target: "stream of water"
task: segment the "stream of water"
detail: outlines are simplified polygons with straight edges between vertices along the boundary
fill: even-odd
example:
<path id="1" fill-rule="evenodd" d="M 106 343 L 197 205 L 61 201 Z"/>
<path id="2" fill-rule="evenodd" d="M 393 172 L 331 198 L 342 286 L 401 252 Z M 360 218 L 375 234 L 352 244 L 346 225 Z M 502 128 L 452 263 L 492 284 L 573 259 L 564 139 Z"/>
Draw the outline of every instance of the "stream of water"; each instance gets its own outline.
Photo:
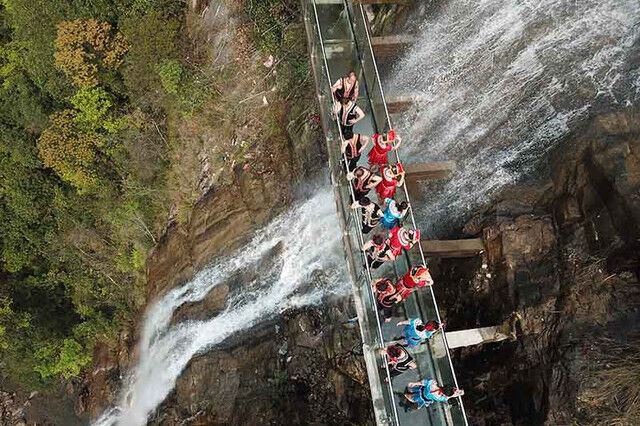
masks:
<path id="1" fill-rule="evenodd" d="M 429 188 L 429 208 L 419 209 L 419 220 L 422 230 L 433 234 L 446 232 L 448 225 L 443 218 L 462 218 L 475 207 L 486 202 L 500 188 L 536 174 L 541 161 L 568 133 L 594 114 L 637 105 L 640 100 L 640 0 L 445 0 L 422 3 L 419 38 L 412 49 L 394 66 L 389 91 L 412 93 L 423 97 L 418 106 L 398 123 L 404 137 L 403 158 L 416 161 L 435 160 L 455 160 L 458 168 L 452 180 L 435 188 Z"/>
<path id="2" fill-rule="evenodd" d="M 220 343 L 235 333 L 240 332 L 289 308 L 318 303 L 328 294 L 347 294 L 350 289 L 345 269 L 338 222 L 332 192 L 327 189 L 319 192 L 257 233 L 253 240 L 232 257 L 218 262 L 200 272 L 193 280 L 171 291 L 151 306 L 145 316 L 139 349 L 138 363 L 123 384 L 120 403 L 105 412 L 93 425 L 99 426 L 122 425 L 133 426 L 146 424 L 148 417 L 173 389 L 177 379 L 192 358 Z M 186 321 L 171 326 L 171 317 L 182 304 L 202 300 L 212 288 L 225 282 L 235 275 L 248 271 L 258 277 L 242 284 L 240 291 L 230 294 L 228 305 L 222 313 L 206 321 Z"/>

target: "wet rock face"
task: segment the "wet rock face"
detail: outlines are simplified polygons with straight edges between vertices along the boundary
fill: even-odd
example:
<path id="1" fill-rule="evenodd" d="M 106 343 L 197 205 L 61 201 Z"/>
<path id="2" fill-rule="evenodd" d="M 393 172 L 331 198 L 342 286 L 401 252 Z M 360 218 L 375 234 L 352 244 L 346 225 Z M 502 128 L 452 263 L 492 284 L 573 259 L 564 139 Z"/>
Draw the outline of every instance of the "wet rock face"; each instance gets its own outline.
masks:
<path id="1" fill-rule="evenodd" d="M 175 389 L 154 415 L 151 424 L 173 425 L 184 424 L 200 425 L 225 424 L 249 425 L 276 424 L 373 424 L 364 362 L 359 353 L 359 336 L 356 329 L 345 327 L 347 302 L 335 301 L 326 306 L 286 313 L 270 323 L 257 326 L 246 333 L 234 337 L 218 348 L 193 360 L 178 380 Z"/>
<path id="2" fill-rule="evenodd" d="M 555 155 L 550 182 L 504 190 L 492 204 L 482 209 L 464 228 L 465 233 L 483 237 L 486 249 L 483 259 L 441 261 L 434 267 L 435 275 L 455 284 L 450 288 L 437 288 L 451 329 L 491 325 L 502 322 L 513 310 L 521 312 L 525 320 L 523 336 L 518 341 L 460 349 L 457 354 L 459 376 L 468 392 L 468 414 L 477 424 L 567 424 L 580 419 L 582 425 L 594 421 L 593 408 L 582 395 L 594 384 L 594 370 L 590 367 L 598 362 L 593 348 L 602 339 L 612 342 L 625 342 L 637 329 L 637 310 L 640 300 L 637 272 L 640 268 L 640 172 L 640 116 L 630 111 L 596 117 L 593 123 L 565 142 L 565 151 Z"/>

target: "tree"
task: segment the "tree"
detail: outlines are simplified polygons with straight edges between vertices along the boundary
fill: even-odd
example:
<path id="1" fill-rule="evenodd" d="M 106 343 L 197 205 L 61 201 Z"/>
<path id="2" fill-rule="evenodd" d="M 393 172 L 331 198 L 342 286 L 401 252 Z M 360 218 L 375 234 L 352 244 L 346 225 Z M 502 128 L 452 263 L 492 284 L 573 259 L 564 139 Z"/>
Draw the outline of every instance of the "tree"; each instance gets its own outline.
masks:
<path id="1" fill-rule="evenodd" d="M 71 104 L 76 108 L 75 119 L 76 124 L 81 128 L 92 131 L 103 129 L 110 133 L 115 132 L 120 126 L 119 120 L 113 118 L 111 112 L 113 104 L 113 97 L 105 89 L 99 87 L 82 87 L 70 100 Z"/>
<path id="2" fill-rule="evenodd" d="M 122 35 L 114 32 L 111 25 L 106 22 L 99 22 L 93 19 L 79 19 L 71 21 L 63 21 L 58 24 L 57 29 L 55 60 L 56 66 L 64 72 L 79 87 L 91 87 L 98 84 L 98 76 L 101 71 L 117 70 L 122 63 L 123 57 L 127 50 L 127 45 Z"/>
<path id="3" fill-rule="evenodd" d="M 50 126 L 41 135 L 38 142 L 39 153 L 45 165 L 51 168 L 63 178 L 81 191 L 89 190 L 98 183 L 96 168 L 96 151 L 101 145 L 101 139 L 97 134 L 79 130 L 75 124 L 75 113 L 71 110 L 65 110 L 51 115 Z"/>

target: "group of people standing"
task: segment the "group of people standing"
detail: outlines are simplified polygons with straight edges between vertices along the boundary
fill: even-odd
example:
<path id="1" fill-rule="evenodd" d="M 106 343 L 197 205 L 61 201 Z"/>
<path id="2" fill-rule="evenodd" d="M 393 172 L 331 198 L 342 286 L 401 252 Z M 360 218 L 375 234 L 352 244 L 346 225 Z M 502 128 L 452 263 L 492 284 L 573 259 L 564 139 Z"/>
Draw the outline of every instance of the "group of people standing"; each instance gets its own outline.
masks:
<path id="1" fill-rule="evenodd" d="M 376 133 L 371 137 L 353 132 L 354 125 L 365 117 L 365 113 L 357 104 L 359 93 L 359 85 L 355 71 L 350 71 L 346 77 L 338 79 L 331 88 L 335 102 L 333 111 L 340 126 L 342 137 L 341 151 L 346 174 L 353 191 L 354 201 L 350 208 L 361 210 L 361 231 L 365 237 L 379 227 L 384 231 L 374 234 L 362 247 L 367 267 L 374 271 L 386 262 L 392 262 L 420 241 L 420 230 L 405 228 L 402 223 L 411 205 L 406 201 L 395 201 L 396 189 L 405 185 L 405 171 L 401 162 L 389 163 L 388 154 L 401 146 L 402 141 L 392 128 L 386 135 Z M 396 326 L 403 326 L 401 335 L 379 353 L 386 357 L 391 377 L 395 377 L 408 370 L 418 368 L 411 352 L 418 346 L 428 341 L 436 332 L 443 330 L 444 324 L 432 319 L 425 324 L 418 318 L 411 318 L 405 321 L 398 322 Z M 383 314 L 385 322 L 391 321 L 397 306 L 406 300 L 413 291 L 433 285 L 433 280 L 425 264 L 412 267 L 397 281 L 387 278 L 376 278 L 371 282 L 378 308 Z M 443 402 L 463 394 L 462 390 L 446 386 L 440 387 L 434 379 L 426 379 L 419 382 L 410 382 L 404 393 L 404 409 L 418 409 L 436 402 Z M 371 143 L 367 156 L 367 166 L 359 166 L 360 159 Z M 373 189 L 377 195 L 377 203 L 368 196 Z"/>

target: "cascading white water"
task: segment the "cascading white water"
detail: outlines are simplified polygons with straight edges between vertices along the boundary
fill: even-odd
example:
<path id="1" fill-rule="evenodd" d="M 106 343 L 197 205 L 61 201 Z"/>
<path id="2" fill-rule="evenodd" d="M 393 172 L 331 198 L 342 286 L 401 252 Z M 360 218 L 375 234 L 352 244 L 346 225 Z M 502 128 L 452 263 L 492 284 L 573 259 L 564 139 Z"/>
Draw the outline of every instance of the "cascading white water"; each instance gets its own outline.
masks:
<path id="1" fill-rule="evenodd" d="M 443 231 L 442 218 L 459 218 L 480 203 L 486 202 L 497 189 L 532 174 L 544 156 L 564 136 L 590 115 L 621 107 L 636 105 L 640 99 L 640 2 L 636 0 L 444 0 L 423 3 L 419 41 L 394 67 L 388 91 L 421 95 L 424 99 L 413 112 L 397 125 L 405 139 L 403 158 L 415 162 L 429 160 L 456 160 L 458 168 L 453 179 L 429 193 L 429 208 L 419 209 L 421 226 L 428 232 Z"/>
<path id="2" fill-rule="evenodd" d="M 324 189 L 288 213 L 282 215 L 256 234 L 255 238 L 232 257 L 216 263 L 202 271 L 191 281 L 173 290 L 152 305 L 145 317 L 141 338 L 138 363 L 124 384 L 119 406 L 110 409 L 94 422 L 96 426 L 119 425 L 135 426 L 145 424 L 149 415 L 171 392 L 180 374 L 193 356 L 209 349 L 233 334 L 243 330 L 288 308 L 317 303 L 327 294 L 346 294 L 350 289 L 345 269 L 338 222 L 332 192 Z M 170 326 L 173 313 L 181 304 L 202 300 L 212 288 L 228 280 L 232 275 L 257 268 L 257 278 L 242 285 L 242 290 L 231 296 L 227 308 L 214 318 L 204 321 L 188 321 Z M 275 249 L 277 260 L 259 263 L 266 256 L 272 255 Z M 319 271 L 324 274 L 321 284 L 313 276 Z M 301 289 L 304 285 L 313 280 L 310 290 Z"/>

